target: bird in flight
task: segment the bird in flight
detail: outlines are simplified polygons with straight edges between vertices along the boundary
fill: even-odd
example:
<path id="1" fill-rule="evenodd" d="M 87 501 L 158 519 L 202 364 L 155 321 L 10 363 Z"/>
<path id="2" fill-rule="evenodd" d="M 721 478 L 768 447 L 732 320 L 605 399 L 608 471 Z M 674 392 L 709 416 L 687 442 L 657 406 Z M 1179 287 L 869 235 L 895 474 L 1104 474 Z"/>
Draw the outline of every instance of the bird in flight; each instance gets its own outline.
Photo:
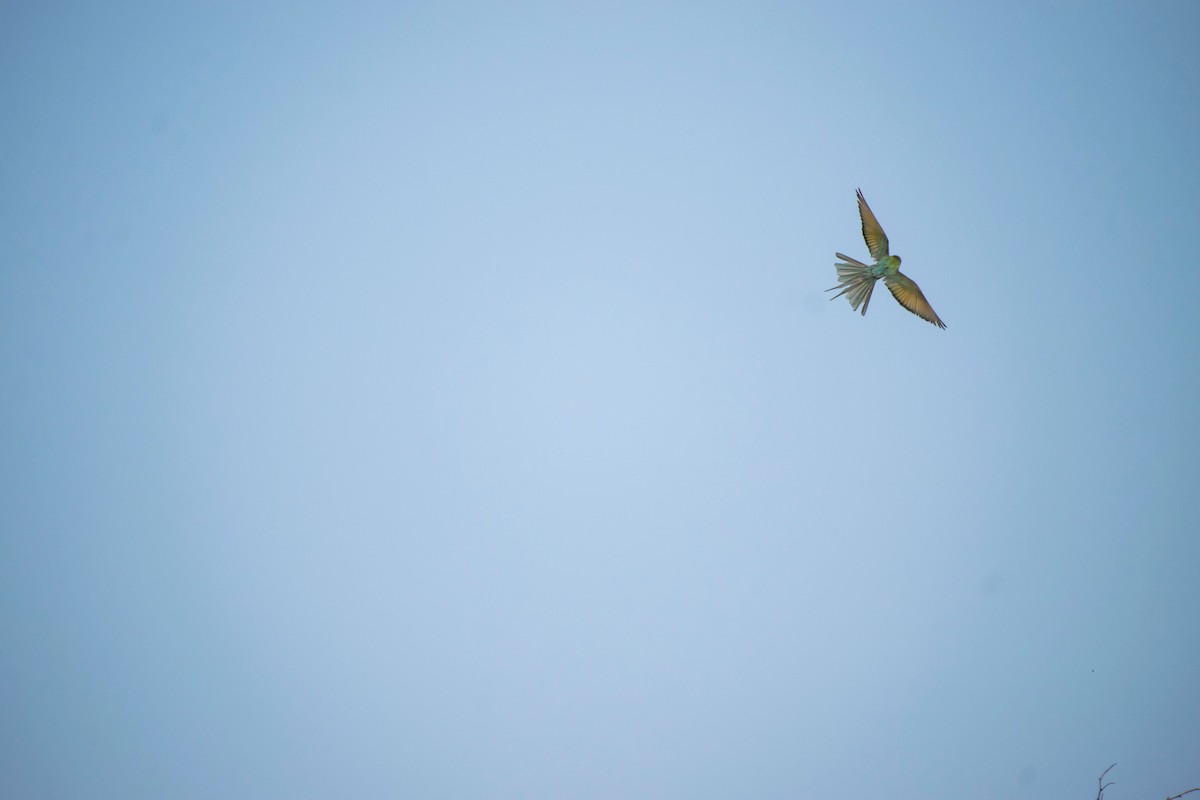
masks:
<path id="1" fill-rule="evenodd" d="M 843 261 L 835 264 L 840 284 L 825 291 L 842 290 L 831 299 L 846 295 L 852 309 L 857 310 L 861 304 L 861 314 L 865 315 L 876 281 L 882 278 L 897 301 L 909 311 L 945 330 L 945 325 L 935 312 L 915 282 L 899 271 L 901 258 L 889 254 L 888 239 L 860 190 L 856 191 L 864 239 L 875 264 L 869 265 L 840 253 L 834 254 Z"/>

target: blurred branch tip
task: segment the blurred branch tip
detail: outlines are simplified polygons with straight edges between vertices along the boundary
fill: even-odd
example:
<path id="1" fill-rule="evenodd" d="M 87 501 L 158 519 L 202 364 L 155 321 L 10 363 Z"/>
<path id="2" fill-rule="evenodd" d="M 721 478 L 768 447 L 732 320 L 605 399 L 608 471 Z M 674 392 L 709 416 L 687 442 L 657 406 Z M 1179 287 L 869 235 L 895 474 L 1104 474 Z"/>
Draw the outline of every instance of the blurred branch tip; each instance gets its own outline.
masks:
<path id="1" fill-rule="evenodd" d="M 1104 790 L 1115 783 L 1111 781 L 1107 784 L 1103 782 L 1105 777 L 1117 764 L 1113 763 L 1105 770 L 1101 774 L 1098 779 L 1098 783 L 1099 789 L 1095 800 L 1103 800 Z"/>
<path id="2" fill-rule="evenodd" d="M 1115 780 L 1104 784 L 1104 777 L 1117 765 L 1114 763 L 1100 774 L 1098 781 L 1098 792 L 1095 800 L 1103 800 L 1104 791 L 1110 786 L 1115 784 Z M 1196 787 L 1166 798 L 1166 800 L 1176 800 L 1194 792 L 1200 791 L 1200 787 Z"/>

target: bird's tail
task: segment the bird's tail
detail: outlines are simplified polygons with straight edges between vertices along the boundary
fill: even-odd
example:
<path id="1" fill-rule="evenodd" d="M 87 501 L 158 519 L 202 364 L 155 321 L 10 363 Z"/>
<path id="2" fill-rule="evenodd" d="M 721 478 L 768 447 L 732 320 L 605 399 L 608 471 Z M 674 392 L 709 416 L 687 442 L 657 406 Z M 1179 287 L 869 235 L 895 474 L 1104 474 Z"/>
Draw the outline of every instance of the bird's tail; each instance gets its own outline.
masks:
<path id="1" fill-rule="evenodd" d="M 840 284 L 825 291 L 842 290 L 830 300 L 846 295 L 852 309 L 858 310 L 861 303 L 861 314 L 865 315 L 877 279 L 870 266 L 840 253 L 836 253 L 837 257 L 844 261 L 835 263 Z"/>

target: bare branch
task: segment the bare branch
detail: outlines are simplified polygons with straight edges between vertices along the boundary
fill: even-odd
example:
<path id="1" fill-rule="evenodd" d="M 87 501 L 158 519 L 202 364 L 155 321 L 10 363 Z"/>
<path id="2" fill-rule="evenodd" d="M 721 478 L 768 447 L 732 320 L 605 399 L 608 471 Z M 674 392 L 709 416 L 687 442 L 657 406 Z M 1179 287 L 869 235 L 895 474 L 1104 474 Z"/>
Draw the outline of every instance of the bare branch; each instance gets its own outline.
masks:
<path id="1" fill-rule="evenodd" d="M 1104 777 L 1118 764 L 1114 763 L 1101 773 L 1098 779 L 1098 792 L 1096 796 L 1096 800 L 1103 800 L 1103 796 L 1106 789 L 1115 784 L 1115 780 L 1104 784 Z M 1176 800 L 1194 792 L 1200 792 L 1200 787 L 1196 787 L 1167 798 L 1165 800 Z"/>
<path id="2" fill-rule="evenodd" d="M 1103 782 L 1105 777 L 1116 765 L 1116 762 L 1102 772 L 1098 779 L 1098 792 L 1095 800 L 1103 800 L 1103 796 L 1105 789 L 1114 784 L 1115 782 L 1110 782 L 1106 784 Z"/>

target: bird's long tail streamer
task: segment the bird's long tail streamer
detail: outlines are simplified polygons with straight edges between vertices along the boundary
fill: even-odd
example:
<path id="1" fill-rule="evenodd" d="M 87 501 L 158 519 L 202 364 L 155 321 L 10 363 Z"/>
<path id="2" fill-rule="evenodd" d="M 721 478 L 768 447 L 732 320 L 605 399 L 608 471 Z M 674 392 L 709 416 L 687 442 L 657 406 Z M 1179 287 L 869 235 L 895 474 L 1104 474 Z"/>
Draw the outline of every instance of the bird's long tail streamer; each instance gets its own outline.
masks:
<path id="1" fill-rule="evenodd" d="M 825 291 L 842 290 L 830 300 L 832 300 L 845 294 L 853 310 L 858 310 L 861 303 L 861 314 L 865 315 L 877 279 L 873 273 L 871 267 L 857 260 L 837 252 L 837 257 L 844 261 L 835 263 L 840 284 Z"/>

